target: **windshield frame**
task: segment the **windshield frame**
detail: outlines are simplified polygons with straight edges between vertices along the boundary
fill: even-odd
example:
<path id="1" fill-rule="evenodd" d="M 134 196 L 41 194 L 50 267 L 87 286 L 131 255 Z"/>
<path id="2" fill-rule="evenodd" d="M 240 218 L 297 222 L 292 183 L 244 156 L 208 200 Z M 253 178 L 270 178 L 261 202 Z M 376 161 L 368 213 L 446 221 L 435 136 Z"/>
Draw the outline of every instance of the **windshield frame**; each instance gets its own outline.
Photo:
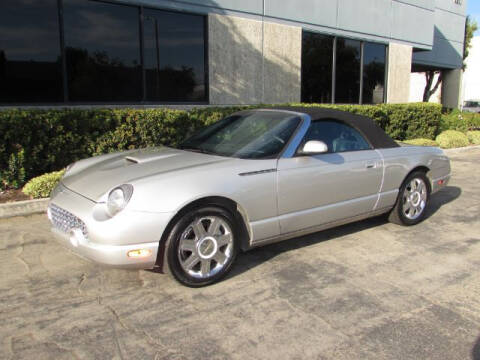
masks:
<path id="1" fill-rule="evenodd" d="M 306 123 L 309 123 L 310 117 L 304 113 L 281 109 L 270 108 L 263 108 L 261 109 L 249 109 L 236 112 L 222 118 L 218 121 L 221 121 L 229 117 L 236 116 L 246 116 L 260 112 L 272 112 L 288 114 L 296 116 L 300 120 L 288 139 L 280 150 L 275 155 L 258 158 L 243 157 L 232 155 L 226 155 L 200 149 L 197 150 L 184 145 L 187 141 L 208 127 L 203 127 L 182 141 L 176 148 L 180 150 L 203 153 L 214 156 L 237 159 L 250 160 L 259 160 L 278 159 L 285 156 L 286 153 L 290 153 L 289 149 L 292 148 L 292 143 L 297 143 L 299 131 L 304 128 Z M 209 125 L 210 127 L 216 123 Z"/>

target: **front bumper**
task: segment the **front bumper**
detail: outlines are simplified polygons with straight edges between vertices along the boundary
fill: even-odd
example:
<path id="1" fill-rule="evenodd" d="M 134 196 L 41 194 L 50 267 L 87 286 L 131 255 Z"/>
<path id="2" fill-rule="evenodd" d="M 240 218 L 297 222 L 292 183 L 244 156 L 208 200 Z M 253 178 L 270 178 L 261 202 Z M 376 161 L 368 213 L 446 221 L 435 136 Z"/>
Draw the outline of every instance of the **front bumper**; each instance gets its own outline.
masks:
<path id="1" fill-rule="evenodd" d="M 155 266 L 159 242 L 146 243 L 127 245 L 107 245 L 92 242 L 74 231 L 70 234 L 65 233 L 53 227 L 51 232 L 66 246 L 76 254 L 81 257 L 100 264 L 110 266 L 123 268 L 150 269 Z M 127 256 L 128 251 L 142 249 L 150 251 L 150 256 L 143 258 L 131 258 Z"/>
<path id="2" fill-rule="evenodd" d="M 163 232 L 173 215 L 172 213 L 155 213 L 135 211 L 131 211 L 127 208 L 113 217 L 108 217 L 103 210 L 104 204 L 96 203 L 72 191 L 60 184 L 60 188 L 53 192 L 48 211 L 49 218 L 52 223 L 52 232 L 65 245 L 78 255 L 104 265 L 127 268 L 153 268 L 156 262 L 159 244 Z M 144 257 L 130 257 L 126 254 L 132 250 L 143 250 Z"/>

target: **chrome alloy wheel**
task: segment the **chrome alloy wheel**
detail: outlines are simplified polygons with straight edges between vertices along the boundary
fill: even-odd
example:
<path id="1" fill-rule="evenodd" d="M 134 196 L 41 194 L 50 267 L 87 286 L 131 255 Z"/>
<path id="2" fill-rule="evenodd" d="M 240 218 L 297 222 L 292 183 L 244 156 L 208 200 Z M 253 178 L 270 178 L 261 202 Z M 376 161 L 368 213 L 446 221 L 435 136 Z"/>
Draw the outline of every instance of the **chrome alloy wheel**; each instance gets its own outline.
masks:
<path id="1" fill-rule="evenodd" d="M 423 212 L 426 206 L 427 200 L 428 190 L 426 185 L 424 181 L 420 178 L 413 178 L 407 185 L 404 190 L 402 201 L 403 199 L 402 206 L 403 212 L 406 217 L 411 220 L 417 219 Z"/>
<path id="2" fill-rule="evenodd" d="M 200 279 L 208 278 L 216 274 L 223 269 L 233 255 L 233 234 L 231 229 L 227 222 L 220 217 L 214 216 L 210 216 L 197 219 L 190 224 L 181 235 L 178 250 L 178 256 L 180 264 L 183 270 L 191 276 Z"/>

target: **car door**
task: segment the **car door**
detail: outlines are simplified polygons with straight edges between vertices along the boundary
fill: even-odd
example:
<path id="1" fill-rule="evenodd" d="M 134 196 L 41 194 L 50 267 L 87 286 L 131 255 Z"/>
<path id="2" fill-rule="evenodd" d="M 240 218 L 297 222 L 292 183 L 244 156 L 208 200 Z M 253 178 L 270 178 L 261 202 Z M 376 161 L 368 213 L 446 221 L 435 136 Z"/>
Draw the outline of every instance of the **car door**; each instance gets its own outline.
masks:
<path id="1" fill-rule="evenodd" d="M 380 156 L 357 130 L 347 124 L 333 120 L 320 120 L 312 122 L 299 148 L 309 140 L 321 140 L 328 146 L 328 152 L 312 156 L 298 155 L 288 158 L 279 158 L 277 170 L 277 186 L 279 221 L 282 234 L 289 233 L 316 226 L 322 225 L 368 213 L 373 210 L 378 197 L 383 175 L 382 160 Z"/>

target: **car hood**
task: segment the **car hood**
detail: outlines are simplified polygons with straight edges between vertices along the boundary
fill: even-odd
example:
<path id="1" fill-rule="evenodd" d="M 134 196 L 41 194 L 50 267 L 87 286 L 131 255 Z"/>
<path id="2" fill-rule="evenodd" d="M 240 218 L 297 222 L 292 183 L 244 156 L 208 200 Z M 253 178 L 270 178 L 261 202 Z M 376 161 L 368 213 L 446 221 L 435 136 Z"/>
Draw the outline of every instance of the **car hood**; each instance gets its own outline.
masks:
<path id="1" fill-rule="evenodd" d="M 83 160 L 75 164 L 61 181 L 66 187 L 96 202 L 105 201 L 104 195 L 110 190 L 116 186 L 155 175 L 163 174 L 192 168 L 205 166 L 210 164 L 234 160 L 229 158 L 164 147 L 157 147 L 101 156 Z"/>

